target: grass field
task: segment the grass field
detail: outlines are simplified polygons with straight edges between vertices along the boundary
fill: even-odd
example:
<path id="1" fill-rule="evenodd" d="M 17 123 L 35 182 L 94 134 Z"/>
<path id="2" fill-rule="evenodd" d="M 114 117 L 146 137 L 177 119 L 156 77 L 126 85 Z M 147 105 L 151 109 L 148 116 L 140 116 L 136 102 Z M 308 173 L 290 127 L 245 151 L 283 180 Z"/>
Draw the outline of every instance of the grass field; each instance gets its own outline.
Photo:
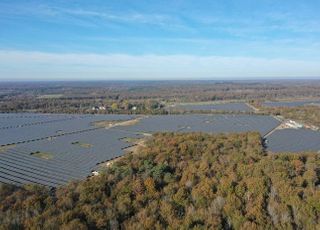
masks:
<path id="1" fill-rule="evenodd" d="M 35 156 L 43 159 L 50 160 L 48 159 L 53 159 L 53 155 L 51 153 L 38 151 L 30 154 L 33 156 Z"/>
<path id="2" fill-rule="evenodd" d="M 94 145 L 87 143 L 80 142 L 76 141 L 78 142 L 72 142 L 73 145 L 77 145 L 84 148 L 90 148 Z"/>

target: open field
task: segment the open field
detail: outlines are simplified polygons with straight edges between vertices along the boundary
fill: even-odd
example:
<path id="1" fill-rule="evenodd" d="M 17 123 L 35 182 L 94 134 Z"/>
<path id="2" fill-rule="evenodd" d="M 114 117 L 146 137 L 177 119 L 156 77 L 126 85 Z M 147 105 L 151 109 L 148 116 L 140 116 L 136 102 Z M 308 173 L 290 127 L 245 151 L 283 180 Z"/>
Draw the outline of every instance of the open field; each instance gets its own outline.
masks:
<path id="1" fill-rule="evenodd" d="M 52 157 L 54 156 L 50 153 L 46 152 L 37 151 L 33 153 L 30 153 L 30 155 L 41 158 L 47 160 L 54 158 Z"/>

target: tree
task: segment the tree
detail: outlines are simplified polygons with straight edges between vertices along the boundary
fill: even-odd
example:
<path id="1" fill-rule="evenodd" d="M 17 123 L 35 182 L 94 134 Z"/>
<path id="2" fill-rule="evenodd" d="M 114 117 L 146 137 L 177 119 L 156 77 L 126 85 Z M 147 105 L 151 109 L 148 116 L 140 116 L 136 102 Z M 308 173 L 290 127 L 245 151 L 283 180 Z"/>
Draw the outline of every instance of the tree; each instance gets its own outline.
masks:
<path id="1" fill-rule="evenodd" d="M 111 109 L 114 111 L 118 110 L 118 104 L 117 103 L 113 103 L 111 106 Z"/>

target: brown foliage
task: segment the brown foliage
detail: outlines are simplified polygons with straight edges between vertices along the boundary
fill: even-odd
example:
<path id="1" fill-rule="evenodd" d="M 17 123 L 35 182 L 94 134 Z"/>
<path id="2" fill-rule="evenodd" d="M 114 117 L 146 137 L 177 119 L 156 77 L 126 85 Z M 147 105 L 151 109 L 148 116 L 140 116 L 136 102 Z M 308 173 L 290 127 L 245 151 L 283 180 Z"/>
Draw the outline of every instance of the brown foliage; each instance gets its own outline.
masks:
<path id="1" fill-rule="evenodd" d="M 227 135 L 214 135 L 195 133 L 181 134 L 164 133 L 158 134 L 135 154 L 130 154 L 116 162 L 101 175 L 82 182 L 73 183 L 52 192 L 40 187 L 28 186 L 21 188 L 2 185 L 0 191 L 0 221 L 2 229 L 160 229 L 168 228 L 173 229 L 316 229 L 320 227 L 320 201 L 319 178 L 320 158 L 318 154 L 288 154 L 266 155 L 261 145 L 261 139 L 258 133 L 231 134 Z"/>

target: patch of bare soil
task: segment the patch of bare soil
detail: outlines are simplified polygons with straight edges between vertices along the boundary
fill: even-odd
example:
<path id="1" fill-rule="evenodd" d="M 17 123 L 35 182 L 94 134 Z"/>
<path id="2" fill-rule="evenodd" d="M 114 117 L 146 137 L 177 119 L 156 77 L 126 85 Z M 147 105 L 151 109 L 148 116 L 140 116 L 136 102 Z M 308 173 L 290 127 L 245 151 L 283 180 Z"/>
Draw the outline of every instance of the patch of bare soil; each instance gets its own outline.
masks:
<path id="1" fill-rule="evenodd" d="M 0 153 L 2 153 L 10 149 L 15 147 L 17 145 L 13 144 L 12 145 L 0 146 Z"/>
<path id="2" fill-rule="evenodd" d="M 139 117 L 134 119 L 123 121 L 102 121 L 94 122 L 93 124 L 98 127 L 102 127 L 109 128 L 119 126 L 130 126 L 134 125 L 138 123 L 142 117 Z"/>

